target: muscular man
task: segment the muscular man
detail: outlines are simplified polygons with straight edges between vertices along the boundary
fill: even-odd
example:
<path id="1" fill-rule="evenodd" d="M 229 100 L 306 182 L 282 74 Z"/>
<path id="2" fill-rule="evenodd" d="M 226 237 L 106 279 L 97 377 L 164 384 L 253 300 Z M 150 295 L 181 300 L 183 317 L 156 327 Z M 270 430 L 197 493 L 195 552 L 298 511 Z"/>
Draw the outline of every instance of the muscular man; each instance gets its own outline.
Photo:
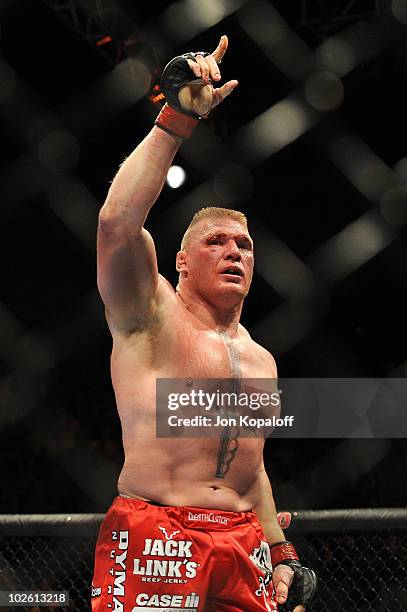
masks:
<path id="1" fill-rule="evenodd" d="M 100 214 L 98 237 L 98 286 L 106 308 L 106 317 L 113 339 L 112 378 L 122 426 L 125 461 L 118 483 L 119 495 L 109 509 L 99 535 L 92 592 L 92 610 L 179 610 L 248 611 L 274 610 L 287 599 L 288 591 L 295 594 L 295 612 L 302 612 L 314 589 L 314 574 L 300 565 L 293 546 L 286 542 L 278 522 L 272 491 L 262 460 L 263 440 L 255 437 L 236 440 L 157 438 L 155 428 L 156 382 L 158 378 L 186 379 L 207 378 L 277 378 L 274 358 L 254 341 L 239 322 L 243 302 L 251 283 L 253 271 L 253 245 L 243 213 L 216 208 L 204 209 L 194 217 L 184 237 L 176 261 L 180 281 L 176 290 L 158 273 L 154 242 L 144 227 L 147 214 L 161 192 L 170 165 L 184 137 L 190 134 L 198 119 L 224 100 L 238 84 L 234 79 L 215 89 L 220 77 L 219 64 L 229 44 L 226 35 L 212 54 L 190 54 L 172 61 L 164 72 L 167 102 L 150 133 L 124 162 L 114 180 Z"/>

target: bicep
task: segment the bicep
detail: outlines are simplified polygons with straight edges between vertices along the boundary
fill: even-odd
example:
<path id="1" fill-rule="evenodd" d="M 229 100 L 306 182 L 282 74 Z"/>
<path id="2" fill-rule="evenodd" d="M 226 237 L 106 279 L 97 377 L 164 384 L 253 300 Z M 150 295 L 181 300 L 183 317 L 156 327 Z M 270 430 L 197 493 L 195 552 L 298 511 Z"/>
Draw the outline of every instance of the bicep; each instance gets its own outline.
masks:
<path id="1" fill-rule="evenodd" d="M 153 313 L 158 283 L 158 275 L 156 254 L 153 240 L 148 231 L 143 228 L 139 231 L 133 234 L 111 223 L 104 223 L 102 218 L 99 223 L 97 246 L 97 278 L 99 291 L 105 305 L 109 322 L 121 331 L 128 332 L 147 325 Z"/>

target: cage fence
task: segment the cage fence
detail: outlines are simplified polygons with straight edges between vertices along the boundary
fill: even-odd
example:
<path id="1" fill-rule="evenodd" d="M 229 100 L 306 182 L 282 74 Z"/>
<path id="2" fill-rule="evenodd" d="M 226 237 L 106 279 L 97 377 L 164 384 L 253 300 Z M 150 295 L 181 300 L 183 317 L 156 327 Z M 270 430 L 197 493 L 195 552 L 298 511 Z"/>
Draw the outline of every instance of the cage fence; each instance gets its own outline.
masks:
<path id="1" fill-rule="evenodd" d="M 286 533 L 286 538 L 294 542 L 303 564 L 313 568 L 318 573 L 319 589 L 311 610 L 333 612 L 403 611 L 407 609 L 407 509 L 365 509 L 292 512 L 292 522 Z M 58 609 L 79 612 L 90 610 L 90 592 L 93 568 L 94 548 L 103 515 L 0 515 L 0 591 L 69 591 L 70 603 L 68 607 L 59 606 Z M 23 607 L 28 612 L 36 612 L 41 609 L 34 605 Z M 0 609 L 22 611 L 22 606 Z M 41 607 L 42 611 L 56 607 Z M 288 605 L 280 609 L 288 612 Z"/>

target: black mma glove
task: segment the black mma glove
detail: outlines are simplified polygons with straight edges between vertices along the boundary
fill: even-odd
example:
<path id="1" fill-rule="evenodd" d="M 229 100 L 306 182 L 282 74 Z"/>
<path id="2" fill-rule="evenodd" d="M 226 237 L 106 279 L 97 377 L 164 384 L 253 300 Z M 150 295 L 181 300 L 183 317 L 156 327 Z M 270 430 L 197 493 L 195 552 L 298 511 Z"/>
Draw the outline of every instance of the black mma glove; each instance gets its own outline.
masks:
<path id="1" fill-rule="evenodd" d="M 161 79 L 161 90 L 166 97 L 167 103 L 181 113 L 188 115 L 196 119 L 200 119 L 200 116 L 193 112 L 183 109 L 179 101 L 178 93 L 181 88 L 190 83 L 198 85 L 207 84 L 202 79 L 197 78 L 187 62 L 188 59 L 195 60 L 196 55 L 200 55 L 204 57 L 208 56 L 209 52 L 189 52 L 174 58 L 165 66 Z"/>
<path id="2" fill-rule="evenodd" d="M 206 56 L 210 54 L 206 52 L 202 52 L 196 53 L 190 52 L 173 58 L 164 69 L 161 79 L 161 89 L 166 97 L 167 102 L 163 107 L 155 122 L 158 127 L 172 135 L 181 138 L 189 138 L 201 117 L 201 116 L 191 111 L 186 110 L 181 106 L 178 95 L 181 88 L 190 83 L 198 85 L 207 84 L 201 79 L 197 78 L 189 66 L 187 59 L 194 60 L 196 55 Z"/>
<path id="3" fill-rule="evenodd" d="M 278 565 L 283 564 L 289 566 L 294 572 L 293 580 L 289 589 L 286 603 L 294 608 L 298 605 L 302 605 L 306 606 L 312 602 L 317 588 L 317 576 L 313 570 L 302 566 L 299 560 L 294 546 L 289 542 L 285 541 L 270 545 L 271 561 L 274 570 Z"/>

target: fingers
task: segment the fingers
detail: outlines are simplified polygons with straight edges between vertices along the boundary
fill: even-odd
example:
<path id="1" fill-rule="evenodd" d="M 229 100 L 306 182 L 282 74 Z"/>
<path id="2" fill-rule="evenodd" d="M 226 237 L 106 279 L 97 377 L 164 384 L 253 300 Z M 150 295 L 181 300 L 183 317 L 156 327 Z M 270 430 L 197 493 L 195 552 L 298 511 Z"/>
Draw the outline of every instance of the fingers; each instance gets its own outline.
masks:
<path id="1" fill-rule="evenodd" d="M 289 585 L 285 584 L 281 579 L 276 586 L 276 597 L 278 604 L 284 604 L 288 596 L 288 586 Z"/>
<path id="2" fill-rule="evenodd" d="M 200 55 L 196 55 L 195 60 L 187 60 L 188 64 L 198 78 L 202 78 L 204 82 L 208 83 L 210 79 L 213 81 L 219 81 L 221 77 L 219 68 L 215 60 L 210 56 L 204 57 Z"/>
<path id="3" fill-rule="evenodd" d="M 221 78 L 220 70 L 216 61 L 213 57 L 213 56 L 210 55 L 204 58 L 209 68 L 209 70 L 210 78 L 214 81 L 219 81 Z"/>
<path id="4" fill-rule="evenodd" d="M 228 47 L 228 39 L 226 35 L 221 36 L 221 37 L 218 45 L 214 52 L 211 55 L 217 63 L 221 61 Z"/>
<path id="5" fill-rule="evenodd" d="M 236 88 L 238 84 L 238 80 L 232 80 L 224 84 L 221 88 L 214 89 L 213 94 L 214 101 L 213 106 L 216 106 L 232 93 L 232 91 Z"/>
<path id="6" fill-rule="evenodd" d="M 221 78 L 221 76 L 218 64 L 222 58 L 228 46 L 228 41 L 227 36 L 222 36 L 218 46 L 212 54 L 205 56 L 196 53 L 193 60 L 187 59 L 188 64 L 197 79 L 202 79 L 200 84 L 207 85 L 211 85 L 210 92 L 210 99 L 209 110 L 215 107 L 231 94 L 238 84 L 238 80 L 231 80 L 219 88 L 213 90 L 213 83 L 218 82 Z M 204 94 L 208 97 L 205 87 L 200 87 L 199 92 L 200 97 Z M 199 110 L 195 110 L 199 114 L 206 114 L 208 110 L 203 113 Z M 208 106 L 205 103 L 205 108 Z"/>
<path id="7" fill-rule="evenodd" d="M 228 47 L 228 39 L 226 35 L 223 35 L 220 39 L 218 46 L 213 53 L 205 57 L 201 55 L 197 54 L 193 60 L 188 59 L 187 62 L 197 78 L 201 78 L 204 82 L 208 83 L 210 79 L 215 82 L 220 80 L 221 76 L 218 64 L 220 63 Z"/>
<path id="8" fill-rule="evenodd" d="M 201 70 L 201 77 L 206 83 L 209 82 L 210 73 L 209 66 L 205 58 L 201 55 L 195 55 L 195 60 L 199 66 Z"/>
<path id="9" fill-rule="evenodd" d="M 292 582 L 294 574 L 293 570 L 288 566 L 283 565 L 279 565 L 273 573 L 273 582 L 276 594 L 277 603 L 281 604 L 285 603 L 288 595 L 288 589 Z"/>
<path id="10" fill-rule="evenodd" d="M 203 80 L 207 82 L 209 78 L 215 81 L 219 81 L 221 78 L 219 67 L 218 65 L 221 61 L 228 47 L 228 39 L 226 35 L 223 35 L 220 39 L 218 46 L 213 53 L 205 57 L 198 55 L 196 57 L 196 61 L 200 66 Z"/>
<path id="11" fill-rule="evenodd" d="M 196 62 L 192 60 L 188 59 L 187 62 L 194 74 L 197 78 L 201 78 L 202 77 L 200 65 Z"/>

